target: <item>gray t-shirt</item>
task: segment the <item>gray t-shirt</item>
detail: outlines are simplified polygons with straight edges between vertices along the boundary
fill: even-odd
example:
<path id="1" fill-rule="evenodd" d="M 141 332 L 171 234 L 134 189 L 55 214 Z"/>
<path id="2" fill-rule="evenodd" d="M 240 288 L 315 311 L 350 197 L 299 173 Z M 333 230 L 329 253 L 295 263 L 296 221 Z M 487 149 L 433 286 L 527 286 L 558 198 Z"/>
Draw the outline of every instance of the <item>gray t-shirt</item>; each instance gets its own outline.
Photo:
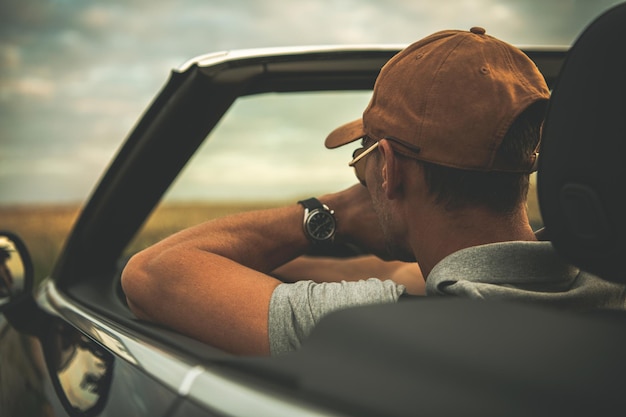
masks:
<path id="1" fill-rule="evenodd" d="M 399 285 L 390 280 L 384 281 L 374 278 L 353 282 L 339 282 L 317 283 L 310 281 L 301 281 L 290 284 L 280 284 L 273 292 L 270 303 L 269 322 L 269 334 L 271 355 L 275 355 L 297 349 L 322 317 L 333 311 L 363 305 L 396 302 L 405 289 L 404 285 Z"/>
<path id="2" fill-rule="evenodd" d="M 626 307 L 626 286 L 606 281 L 567 263 L 556 254 L 550 242 L 526 242 L 516 241 L 489 244 L 463 249 L 448 256 L 436 265 L 430 273 L 426 282 L 426 294 L 430 296 L 458 296 L 477 299 L 497 299 L 537 303 L 562 308 L 579 311 L 597 308 L 622 309 Z"/>
<path id="3" fill-rule="evenodd" d="M 426 295 L 431 296 L 457 296 L 479 299 L 495 299 L 534 302 L 568 309 L 581 310 L 592 308 L 625 308 L 626 286 L 605 281 L 566 263 L 557 255 L 549 242 L 503 242 L 467 248 L 450 255 L 438 263 L 427 278 Z M 362 281 L 318 284 L 311 281 L 303 281 L 292 284 L 280 284 L 271 296 L 269 316 L 269 328 L 270 348 L 273 356 L 297 349 L 323 316 L 337 310 L 362 305 L 396 302 L 405 291 L 404 286 L 374 278 Z"/>

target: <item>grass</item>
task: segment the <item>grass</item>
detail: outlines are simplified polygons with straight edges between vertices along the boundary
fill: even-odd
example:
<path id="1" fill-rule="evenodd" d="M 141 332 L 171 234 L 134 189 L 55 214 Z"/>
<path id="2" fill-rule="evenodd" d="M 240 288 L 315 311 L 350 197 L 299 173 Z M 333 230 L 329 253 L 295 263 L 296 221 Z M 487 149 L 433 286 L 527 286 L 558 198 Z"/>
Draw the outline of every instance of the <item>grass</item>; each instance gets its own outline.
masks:
<path id="1" fill-rule="evenodd" d="M 42 206 L 36 205 L 34 206 L 12 206 L 6 207 L 0 206 L 0 228 L 13 232 L 20 236 L 30 251 L 34 266 L 35 278 L 37 282 L 49 274 L 54 262 L 61 250 L 68 234 L 80 210 L 79 205 L 50 205 Z"/>
<path id="2" fill-rule="evenodd" d="M 0 206 L 0 228 L 16 233 L 25 241 L 33 259 L 35 278 L 37 282 L 49 274 L 80 211 L 79 205 L 54 205 L 40 206 Z M 170 203 L 157 208 L 142 230 L 129 245 L 128 252 L 133 253 L 179 230 L 198 223 L 233 213 L 277 206 L 282 203 L 261 203 Z M 528 207 L 529 217 L 534 228 L 538 228 L 542 225 L 533 184 L 530 194 Z"/>
<path id="3" fill-rule="evenodd" d="M 30 205 L 28 206 L 0 206 L 0 229 L 10 231 L 20 236 L 24 241 L 30 252 L 33 261 L 35 278 L 37 282 L 49 275 L 71 229 L 79 215 L 81 206 L 77 205 Z M 217 204 L 201 203 L 173 203 L 157 208 L 142 230 L 130 244 L 128 251 L 133 252 L 145 247 L 161 239 L 174 232 L 197 223 L 233 213 L 279 205 L 281 203 L 221 203 Z"/>
<path id="4" fill-rule="evenodd" d="M 536 230 L 543 227 L 543 221 L 541 215 L 537 196 L 536 181 L 536 174 L 531 175 L 531 181 L 528 196 L 528 205 L 527 203 L 529 221 L 534 230 Z"/>
<path id="5" fill-rule="evenodd" d="M 172 203 L 160 206 L 152 215 L 140 232 L 130 244 L 127 250 L 129 253 L 133 253 L 146 247 L 180 230 L 205 221 L 236 213 L 258 209 L 262 209 L 280 206 L 289 203 L 251 202 L 248 203 L 236 202 L 231 203 L 225 202 L 223 203 Z"/>

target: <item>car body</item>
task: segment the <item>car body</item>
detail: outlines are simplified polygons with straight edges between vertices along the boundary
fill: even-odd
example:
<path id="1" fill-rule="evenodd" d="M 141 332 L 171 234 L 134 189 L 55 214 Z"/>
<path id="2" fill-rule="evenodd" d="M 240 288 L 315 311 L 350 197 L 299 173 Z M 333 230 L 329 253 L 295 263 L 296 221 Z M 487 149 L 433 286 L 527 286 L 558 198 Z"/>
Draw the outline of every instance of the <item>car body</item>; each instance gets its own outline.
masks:
<path id="1" fill-rule="evenodd" d="M 514 305 L 469 302 L 465 300 L 428 300 L 424 302 L 354 309 L 327 317 L 300 351 L 277 358 L 237 357 L 164 328 L 138 320 L 129 312 L 119 281 L 130 243 L 197 151 L 237 100 L 263 94 L 279 95 L 300 92 L 371 91 L 380 67 L 403 46 L 398 44 L 269 49 L 225 52 L 193 58 L 175 71 L 135 126 L 85 205 L 51 274 L 30 296 L 8 304 L 1 327 L 2 354 L 0 391 L 3 415 L 108 416 L 240 416 L 453 415 L 520 415 L 541 403 L 549 413 L 558 413 L 566 400 L 557 396 L 556 403 L 535 395 L 551 391 L 549 371 L 561 371 L 579 357 L 574 354 L 565 362 L 535 351 L 537 341 L 519 332 L 529 320 L 548 342 L 554 325 L 570 335 L 587 324 L 586 318 Z M 568 51 L 564 48 L 523 48 L 553 87 Z M 507 356 L 485 349 L 485 342 L 501 351 L 523 346 L 528 356 L 516 359 L 514 367 Z M 533 374 L 541 365 L 547 374 Z M 12 374 L 17 382 L 6 383 Z M 423 320 L 407 320 L 418 315 Z M 597 376 L 590 369 L 587 377 Z M 593 336 L 600 340 L 604 333 Z"/>

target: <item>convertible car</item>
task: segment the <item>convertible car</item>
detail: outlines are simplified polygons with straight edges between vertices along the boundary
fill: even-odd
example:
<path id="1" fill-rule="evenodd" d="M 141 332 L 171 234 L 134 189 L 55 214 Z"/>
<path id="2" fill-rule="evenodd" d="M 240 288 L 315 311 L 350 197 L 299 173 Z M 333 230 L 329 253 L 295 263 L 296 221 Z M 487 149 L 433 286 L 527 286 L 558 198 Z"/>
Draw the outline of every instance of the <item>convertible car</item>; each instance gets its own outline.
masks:
<path id="1" fill-rule="evenodd" d="M 276 147 L 276 157 L 298 154 L 304 144 L 293 139 L 293 150 L 269 138 L 290 126 L 270 124 L 273 109 L 296 108 L 303 117 L 295 121 L 322 130 L 300 140 L 318 140 L 321 155 L 300 152 L 300 158 L 325 158 L 321 139 L 330 129 L 363 109 L 380 67 L 402 47 L 371 45 L 252 50 L 218 53 L 194 58 L 174 72 L 124 143 L 85 206 L 50 277 L 35 288 L 27 246 L 14 233 L 0 232 L 0 309 L 0 338 L 4 339 L 0 375 L 0 416 L 409 416 L 624 415 L 623 382 L 626 371 L 626 316 L 616 311 L 570 313 L 526 305 L 453 299 L 419 299 L 392 305 L 350 309 L 327 316 L 299 351 L 276 358 L 235 356 L 163 328 L 137 319 L 130 313 L 120 286 L 120 273 L 148 219 L 164 200 L 176 197 L 184 182 L 203 188 L 202 178 L 256 175 L 252 166 L 241 166 L 228 172 L 210 157 L 214 145 L 230 152 L 236 162 L 238 153 L 255 152 L 236 143 L 237 124 L 259 123 L 258 142 Z M 625 153 L 626 59 L 622 44 L 626 36 L 626 4 L 604 13 L 585 30 L 570 49 L 525 48 L 554 90 L 546 122 L 538 175 L 539 201 L 547 237 L 568 260 L 611 281 L 626 281 L 621 264 L 625 253 L 625 204 L 619 193 L 626 174 L 622 158 Z M 311 119 L 316 107 L 345 113 L 330 121 Z M 326 182 L 324 170 L 307 173 L 314 184 Z M 250 110 L 257 97 L 263 104 Z M 345 257 L 350 249 L 336 248 Z"/>

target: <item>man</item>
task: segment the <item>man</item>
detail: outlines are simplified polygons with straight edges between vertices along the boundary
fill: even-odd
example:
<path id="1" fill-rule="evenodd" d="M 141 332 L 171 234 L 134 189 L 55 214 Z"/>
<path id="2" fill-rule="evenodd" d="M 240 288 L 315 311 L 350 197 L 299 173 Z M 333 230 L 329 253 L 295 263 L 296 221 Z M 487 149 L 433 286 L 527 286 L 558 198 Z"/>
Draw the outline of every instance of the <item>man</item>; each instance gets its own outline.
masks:
<path id="1" fill-rule="evenodd" d="M 537 242 L 527 218 L 525 205 L 530 173 L 535 165 L 542 119 L 549 92 L 541 73 L 521 51 L 488 35 L 480 27 L 465 31 L 442 31 L 406 47 L 382 68 L 370 102 L 361 119 L 334 130 L 325 141 L 330 149 L 362 139 L 351 163 L 361 184 L 340 192 L 314 198 L 286 207 L 225 217 L 184 230 L 133 256 L 123 272 L 122 283 L 131 309 L 138 317 L 163 324 L 222 349 L 241 354 L 279 354 L 297 348 L 321 318 L 332 311 L 356 305 L 395 302 L 406 294 L 405 284 L 373 278 L 355 267 L 343 282 L 324 282 L 325 278 L 284 283 L 277 279 L 288 263 L 313 249 L 330 245 L 332 241 L 357 245 L 383 258 L 417 262 L 426 281 L 427 294 L 526 300 L 573 308 L 624 307 L 624 288 L 600 280 L 562 262 L 547 242 Z"/>

